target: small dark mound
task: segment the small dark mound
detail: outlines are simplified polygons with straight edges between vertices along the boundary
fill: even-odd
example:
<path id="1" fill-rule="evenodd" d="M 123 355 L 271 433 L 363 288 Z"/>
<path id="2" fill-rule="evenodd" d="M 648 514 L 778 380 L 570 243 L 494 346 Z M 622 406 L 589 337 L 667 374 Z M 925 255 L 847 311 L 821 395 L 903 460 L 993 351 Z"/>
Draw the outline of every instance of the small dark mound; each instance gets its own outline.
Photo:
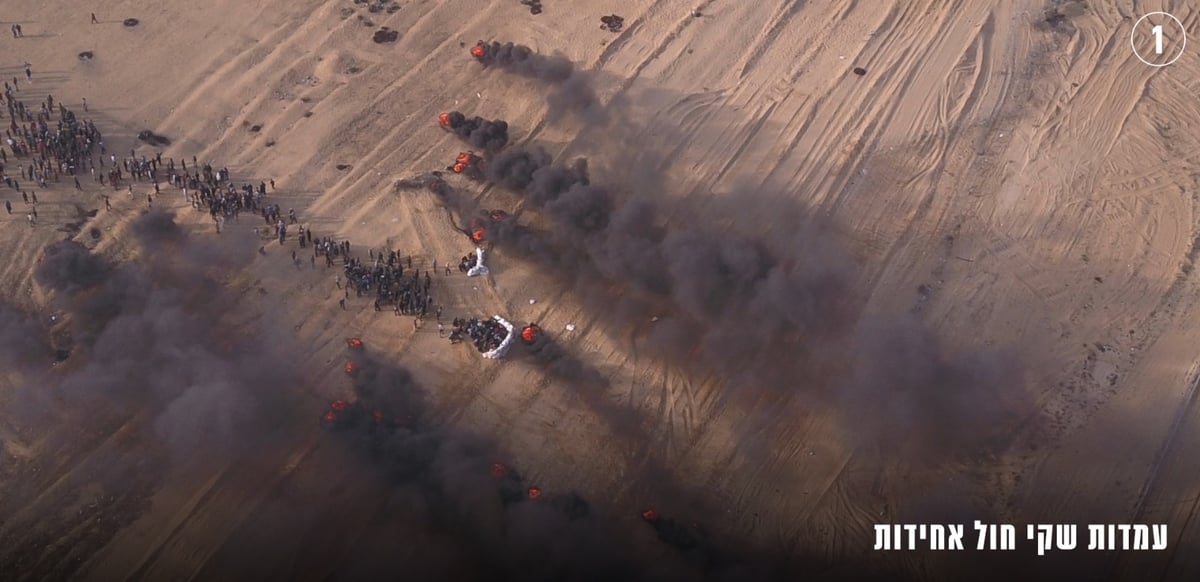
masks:
<path id="1" fill-rule="evenodd" d="M 346 69 L 347 74 L 356 74 L 361 72 L 362 70 L 360 67 L 356 66 L 351 66 Z"/>
<path id="2" fill-rule="evenodd" d="M 171 140 L 164 136 L 159 135 L 149 130 L 142 130 L 137 136 L 139 140 L 150 145 L 158 147 L 164 147 L 171 144 Z"/>
<path id="3" fill-rule="evenodd" d="M 136 26 L 141 22 L 135 18 L 128 18 L 123 21 L 123 25 L 127 27 L 132 27 Z"/>
<path id="4" fill-rule="evenodd" d="M 860 67 L 856 67 L 853 69 L 853 73 L 857 75 L 862 76 L 866 74 L 867 72 L 868 71 L 864 68 Z"/>
<path id="5" fill-rule="evenodd" d="M 383 27 L 374 33 L 373 37 L 373 41 L 378 44 L 383 44 L 395 42 L 399 39 L 399 32 L 394 30 L 388 29 L 387 27 Z"/>
<path id="6" fill-rule="evenodd" d="M 83 61 L 88 61 L 94 59 L 94 53 L 91 51 L 83 51 L 78 54 L 78 58 Z"/>
<path id="7" fill-rule="evenodd" d="M 619 32 L 623 29 L 624 23 L 623 17 L 613 14 L 612 15 L 602 16 L 600 19 L 602 24 L 601 28 L 613 32 Z"/>
<path id="8" fill-rule="evenodd" d="M 344 171 L 349 170 L 352 166 L 349 164 L 336 164 L 336 169 L 340 171 Z"/>
<path id="9" fill-rule="evenodd" d="M 543 9 L 542 5 L 541 0 L 520 0 L 520 3 L 530 7 L 530 14 L 537 15 L 542 13 Z"/>
<path id="10" fill-rule="evenodd" d="M 102 235 L 101 231 L 97 228 L 92 227 L 89 231 L 89 234 L 93 240 L 99 240 Z"/>
<path id="11" fill-rule="evenodd" d="M 303 115 L 303 117 L 307 118 L 312 116 L 314 112 L 310 111 L 306 111 Z"/>
<path id="12" fill-rule="evenodd" d="M 272 139 L 270 139 L 265 143 L 265 147 L 269 148 L 274 146 L 275 144 L 276 146 L 276 141 Z"/>
<path id="13" fill-rule="evenodd" d="M 251 133 L 257 133 L 262 130 L 262 125 L 260 124 L 253 124 L 255 125 L 251 125 L 248 129 Z"/>
<path id="14" fill-rule="evenodd" d="M 388 14 L 392 14 L 400 10 L 400 5 L 396 3 L 392 3 L 387 7 L 386 11 Z"/>

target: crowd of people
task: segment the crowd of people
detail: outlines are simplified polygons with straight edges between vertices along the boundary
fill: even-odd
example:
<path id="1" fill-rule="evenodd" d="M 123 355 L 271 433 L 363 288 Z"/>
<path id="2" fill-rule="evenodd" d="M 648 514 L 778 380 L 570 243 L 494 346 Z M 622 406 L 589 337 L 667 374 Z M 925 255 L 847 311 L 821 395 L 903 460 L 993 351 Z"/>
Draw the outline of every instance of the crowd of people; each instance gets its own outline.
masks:
<path id="1" fill-rule="evenodd" d="M 154 194 L 147 193 L 148 206 L 164 185 L 178 189 L 193 209 L 209 212 L 220 234 L 224 220 L 235 220 L 243 210 L 259 214 L 267 225 L 273 225 L 279 244 L 285 244 L 289 225 L 299 223 L 294 209 L 289 209 L 285 218 L 279 205 L 266 203 L 268 188 L 275 191 L 275 180 L 236 185 L 228 168 L 218 168 L 195 158 L 164 158 L 162 154 L 138 156 L 133 148 L 122 158 L 108 152 L 97 127 L 48 95 L 35 110 L 17 98 L 16 80 L 5 84 L 3 99 L 10 119 L 6 133 L 7 148 L 0 148 L 0 174 L 7 185 L 20 192 L 27 206 L 32 196 L 19 188 L 22 180 L 45 187 L 48 181 L 57 182 L 64 176 L 72 176 L 76 189 L 83 189 L 78 176 L 90 173 L 93 180 L 118 190 L 124 187 L 134 196 L 134 183 L 148 182 Z M 338 301 L 344 310 L 351 291 L 358 297 L 373 297 L 375 311 L 382 311 L 384 305 L 391 305 L 396 315 L 414 316 L 414 330 L 434 307 L 432 292 L 433 275 L 438 269 L 436 260 L 427 270 L 413 269 L 413 256 L 402 258 L 395 250 L 369 251 L 368 262 L 351 256 L 351 242 L 330 237 L 315 237 L 313 231 L 300 224 L 297 237 L 300 248 L 313 247 L 312 266 L 323 256 L 329 269 L 341 258 L 342 273 L 335 278 L 339 289 L 344 275 L 344 296 Z M 495 348 L 506 338 L 507 330 L 493 320 L 456 320 L 451 338 L 456 343 L 467 337 L 483 353 Z M 464 273 L 476 265 L 477 254 L 464 255 L 458 268 Z M 17 177 L 9 176 L 5 169 L 10 151 L 19 163 Z M 33 193 L 29 223 L 36 224 L 37 193 Z M 442 307 L 436 307 L 439 335 L 445 332 L 440 320 Z M 103 196 L 106 209 L 113 208 L 108 194 Z M 444 265 L 445 276 L 452 274 L 450 264 Z M 292 259 L 297 266 L 301 265 L 293 250 Z M 13 206 L 8 202 L 6 209 L 11 215 Z"/>
<path id="2" fill-rule="evenodd" d="M 61 103 L 56 103 L 52 95 L 48 95 L 34 111 L 16 96 L 15 87 L 5 82 L 4 100 L 10 121 L 5 131 L 5 140 L 9 151 L 22 160 L 18 165 L 18 178 L 12 178 L 12 187 L 20 191 L 19 180 L 26 180 L 45 188 L 48 180 L 58 181 L 62 175 L 75 176 L 86 168 L 94 171 L 95 152 L 99 150 L 101 168 L 105 149 L 100 132 L 90 120 L 83 120 Z M 9 162 L 7 151 L 0 147 L 0 170 Z M 76 176 L 76 187 L 81 187 Z"/>
<path id="3" fill-rule="evenodd" d="M 508 330 L 495 319 L 481 319 L 473 318 L 469 319 L 455 318 L 452 323 L 452 328 L 449 338 L 452 343 L 458 343 L 467 337 L 482 354 L 494 350 L 499 347 L 508 336 Z"/>
<path id="4" fill-rule="evenodd" d="M 419 269 L 413 269 L 411 277 L 405 276 L 405 268 L 396 251 L 381 252 L 376 255 L 372 249 L 369 253 L 374 262 L 370 264 L 365 264 L 358 258 L 344 258 L 344 271 L 347 289 L 353 289 L 358 297 L 374 293 L 374 311 L 382 311 L 383 305 L 392 305 L 396 315 L 411 315 L 423 318 L 433 306 L 433 300 L 431 292 L 432 280 L 430 271 L 425 271 L 423 280 Z M 407 265 L 412 269 L 412 258 L 408 256 Z"/>

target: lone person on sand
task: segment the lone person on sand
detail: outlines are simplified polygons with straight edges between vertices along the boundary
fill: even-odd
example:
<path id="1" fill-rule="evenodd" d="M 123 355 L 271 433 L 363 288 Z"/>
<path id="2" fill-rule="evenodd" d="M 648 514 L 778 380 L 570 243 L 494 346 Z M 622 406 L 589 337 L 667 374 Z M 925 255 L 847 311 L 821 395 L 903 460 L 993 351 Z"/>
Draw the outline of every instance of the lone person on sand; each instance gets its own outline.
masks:
<path id="1" fill-rule="evenodd" d="M 95 13 L 91 13 L 91 23 L 94 24 L 98 24 L 99 22 L 97 18 Z"/>

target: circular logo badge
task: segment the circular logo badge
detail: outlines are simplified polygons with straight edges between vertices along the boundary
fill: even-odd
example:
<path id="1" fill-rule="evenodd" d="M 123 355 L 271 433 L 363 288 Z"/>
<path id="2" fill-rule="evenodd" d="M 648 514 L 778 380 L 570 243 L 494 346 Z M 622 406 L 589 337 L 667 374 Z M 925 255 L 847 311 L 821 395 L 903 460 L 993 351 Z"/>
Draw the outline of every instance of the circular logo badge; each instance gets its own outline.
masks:
<path id="1" fill-rule="evenodd" d="M 1144 63 L 1153 67 L 1162 67 L 1172 64 L 1182 56 L 1187 42 L 1185 28 L 1179 19 L 1167 12 L 1151 12 L 1138 19 L 1132 28 L 1130 40 L 1135 56 Z"/>

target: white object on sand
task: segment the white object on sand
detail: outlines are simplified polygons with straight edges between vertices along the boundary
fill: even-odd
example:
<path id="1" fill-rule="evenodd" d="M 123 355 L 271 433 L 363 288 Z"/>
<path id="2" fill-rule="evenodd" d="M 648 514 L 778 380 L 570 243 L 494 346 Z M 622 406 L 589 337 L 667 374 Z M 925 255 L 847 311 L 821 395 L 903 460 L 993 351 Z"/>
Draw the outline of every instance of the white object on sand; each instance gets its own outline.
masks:
<path id="1" fill-rule="evenodd" d="M 489 270 L 484 264 L 484 252 L 482 248 L 477 247 L 476 250 L 477 259 L 475 265 L 468 270 L 467 274 L 472 277 L 477 276 L 484 276 L 489 274 Z"/>
<path id="2" fill-rule="evenodd" d="M 576 328 L 575 324 L 571 323 L 570 323 L 565 326 L 567 331 L 574 331 Z"/>

